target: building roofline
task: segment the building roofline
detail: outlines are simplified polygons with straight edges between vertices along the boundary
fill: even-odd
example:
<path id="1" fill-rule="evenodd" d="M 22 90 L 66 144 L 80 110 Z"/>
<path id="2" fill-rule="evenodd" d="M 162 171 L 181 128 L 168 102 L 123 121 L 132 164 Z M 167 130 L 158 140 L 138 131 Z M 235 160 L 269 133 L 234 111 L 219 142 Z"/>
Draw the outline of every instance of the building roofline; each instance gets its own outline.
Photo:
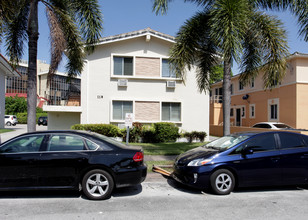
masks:
<path id="1" fill-rule="evenodd" d="M 150 28 L 146 28 L 144 29 L 130 32 L 112 36 L 101 38 L 99 42 L 95 45 L 100 45 L 114 42 L 121 41 L 134 38 L 145 36 L 149 35 L 160 39 L 174 43 L 175 41 L 175 37 L 156 31 Z"/>
<path id="2" fill-rule="evenodd" d="M 9 62 L 0 52 L 0 64 L 1 70 L 2 68 L 4 70 L 4 74 L 7 76 L 14 76 L 21 77 L 21 75 Z"/>
<path id="3" fill-rule="evenodd" d="M 295 52 L 294 53 L 286 57 L 287 60 L 290 60 L 296 58 L 308 58 L 308 54 L 305 53 Z M 241 77 L 239 76 L 243 73 L 238 73 L 240 74 L 237 74 L 231 77 L 231 80 L 236 78 Z M 210 86 L 214 85 L 217 85 L 222 84 L 223 80 L 220 80 L 220 81 L 214 83 Z"/>

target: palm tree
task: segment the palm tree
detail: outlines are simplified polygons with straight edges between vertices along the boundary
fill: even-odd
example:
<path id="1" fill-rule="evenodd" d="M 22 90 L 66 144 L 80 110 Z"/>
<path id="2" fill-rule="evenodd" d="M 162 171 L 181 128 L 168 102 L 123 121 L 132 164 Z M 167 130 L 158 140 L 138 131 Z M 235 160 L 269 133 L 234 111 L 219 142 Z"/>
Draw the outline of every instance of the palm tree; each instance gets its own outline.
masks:
<path id="1" fill-rule="evenodd" d="M 84 53 L 93 51 L 95 42 L 97 42 L 101 35 L 102 25 L 101 12 L 97 0 L 9 0 L 0 0 L 0 17 L 1 18 L 0 37 L 5 39 L 7 50 L 7 54 L 10 58 L 11 62 L 17 65 L 23 54 L 24 42 L 28 41 L 28 85 L 27 89 L 28 123 L 27 131 L 36 131 L 36 110 L 37 88 L 36 75 L 37 77 L 37 45 L 39 36 L 38 27 L 38 4 L 41 3 L 46 7 L 46 13 L 50 30 L 51 54 L 51 61 L 48 75 L 49 80 L 57 69 L 64 53 L 68 59 L 66 67 L 69 76 L 73 76 L 82 73 Z"/>
<path id="2" fill-rule="evenodd" d="M 246 84 L 262 70 L 265 72 L 263 79 L 265 88 L 272 88 L 277 80 L 281 81 L 285 73 L 286 63 L 285 59 L 288 54 L 288 49 L 286 41 L 285 32 L 281 27 L 280 21 L 257 10 L 256 5 L 249 0 L 218 0 L 214 1 L 190 0 L 206 7 L 204 11 L 198 13 L 184 24 L 180 29 L 176 37 L 176 42 L 171 49 L 170 54 L 170 62 L 176 73 L 183 78 L 185 78 L 185 68 L 190 69 L 193 65 L 197 65 L 197 81 L 200 92 L 205 91 L 209 89 L 209 77 L 212 73 L 212 67 L 218 64 L 222 58 L 224 66 L 223 85 L 223 127 L 224 135 L 230 134 L 231 80 L 231 69 L 233 62 L 240 63 L 241 75 L 241 81 Z M 165 13 L 168 7 L 168 1 L 160 0 L 154 1 L 154 9 L 158 12 Z"/>

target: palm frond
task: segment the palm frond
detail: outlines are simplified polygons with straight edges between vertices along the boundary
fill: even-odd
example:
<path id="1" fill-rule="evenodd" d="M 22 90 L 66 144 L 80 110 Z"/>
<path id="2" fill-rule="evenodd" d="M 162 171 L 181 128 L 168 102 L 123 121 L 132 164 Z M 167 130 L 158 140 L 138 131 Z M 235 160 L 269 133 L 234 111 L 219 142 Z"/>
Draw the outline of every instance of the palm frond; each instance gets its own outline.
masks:
<path id="1" fill-rule="evenodd" d="M 167 13 L 168 8 L 169 4 L 169 2 L 171 2 L 174 0 L 154 0 L 153 7 L 152 6 L 152 11 L 156 13 L 157 16 L 160 12 L 163 15 Z"/>
<path id="2" fill-rule="evenodd" d="M 17 65 L 23 54 L 24 42 L 27 38 L 27 23 L 29 11 L 29 4 L 25 1 L 21 1 L 17 2 L 15 1 L 11 1 L 12 5 L 10 5 L 15 7 L 14 13 L 9 13 L 11 14 L 7 15 L 8 22 L 6 22 L 5 32 L 6 50 L 6 54 L 10 57 L 10 61 L 11 61 L 13 65 Z"/>
<path id="3" fill-rule="evenodd" d="M 260 35 L 259 39 L 260 43 L 260 50 L 262 54 L 264 67 L 263 65 L 262 69 L 264 72 L 263 78 L 264 84 L 264 88 L 273 88 L 276 84 L 282 80 L 285 75 L 286 63 L 286 58 L 289 54 L 288 51 L 288 47 L 286 37 L 286 33 L 282 26 L 281 21 L 272 16 L 267 15 L 259 13 L 254 17 L 255 27 L 260 31 L 258 31 Z"/>
<path id="4" fill-rule="evenodd" d="M 94 44 L 98 42 L 101 36 L 101 33 L 103 29 L 102 25 L 103 21 L 102 18 L 102 14 L 99 6 L 97 0 L 72 0 L 70 5 L 71 5 L 74 15 L 75 13 L 76 20 L 78 23 L 83 40 L 86 46 L 85 48 L 87 52 L 93 52 L 94 48 Z"/>
<path id="5" fill-rule="evenodd" d="M 62 56 L 66 47 L 66 40 L 63 33 L 62 28 L 59 23 L 56 15 L 53 11 L 49 6 L 46 6 L 46 12 L 48 20 L 48 22 L 50 30 L 50 34 L 51 52 L 51 61 L 49 70 L 48 75 L 47 85 L 49 85 L 50 81 L 58 67 L 62 59 Z"/>

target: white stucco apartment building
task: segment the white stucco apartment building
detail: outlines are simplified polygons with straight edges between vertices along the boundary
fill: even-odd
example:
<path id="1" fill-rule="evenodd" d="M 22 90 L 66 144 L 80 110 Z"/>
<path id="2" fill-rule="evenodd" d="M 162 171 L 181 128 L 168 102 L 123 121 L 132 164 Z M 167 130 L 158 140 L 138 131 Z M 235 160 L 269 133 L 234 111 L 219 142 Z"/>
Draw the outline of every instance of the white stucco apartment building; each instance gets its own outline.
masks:
<path id="1" fill-rule="evenodd" d="M 115 124 L 121 127 L 125 122 L 125 113 L 134 113 L 134 121 L 146 124 L 150 124 L 163 121 L 176 123 L 182 130 L 189 131 L 205 131 L 209 135 L 209 98 L 207 94 L 198 92 L 195 71 L 187 72 L 185 83 L 180 79 L 175 77 L 169 68 L 168 59 L 169 49 L 175 42 L 173 37 L 148 28 L 141 30 L 104 38 L 97 44 L 95 52 L 87 57 L 84 69 L 81 76 L 81 106 L 44 106 L 44 110 L 48 111 L 49 115 L 48 125 L 48 129 L 57 129 L 68 128 L 73 124 L 77 123 L 86 124 L 98 123 Z"/>

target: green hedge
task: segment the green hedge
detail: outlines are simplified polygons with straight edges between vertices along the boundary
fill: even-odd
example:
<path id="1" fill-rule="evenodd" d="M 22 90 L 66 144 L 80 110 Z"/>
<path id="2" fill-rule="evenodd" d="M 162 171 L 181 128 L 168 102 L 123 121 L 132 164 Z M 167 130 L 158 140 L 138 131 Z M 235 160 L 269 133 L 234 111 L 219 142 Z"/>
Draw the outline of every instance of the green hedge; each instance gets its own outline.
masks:
<path id="1" fill-rule="evenodd" d="M 27 113 L 18 113 L 16 114 L 18 121 L 18 123 L 21 124 L 27 124 Z M 44 113 L 36 113 L 36 121 L 37 121 L 39 117 L 44 116 L 48 116 L 48 113 L 44 112 L 46 113 L 42 112 Z"/>
<path id="2" fill-rule="evenodd" d="M 111 124 L 76 124 L 71 127 L 71 129 L 76 130 L 83 130 L 95 132 L 109 137 L 115 137 L 122 136 L 120 129 L 116 126 Z"/>
<path id="3" fill-rule="evenodd" d="M 180 137 L 179 133 L 179 129 L 174 123 L 164 122 L 154 123 L 155 137 L 155 142 L 159 143 L 164 142 L 175 142 L 178 137 Z"/>

